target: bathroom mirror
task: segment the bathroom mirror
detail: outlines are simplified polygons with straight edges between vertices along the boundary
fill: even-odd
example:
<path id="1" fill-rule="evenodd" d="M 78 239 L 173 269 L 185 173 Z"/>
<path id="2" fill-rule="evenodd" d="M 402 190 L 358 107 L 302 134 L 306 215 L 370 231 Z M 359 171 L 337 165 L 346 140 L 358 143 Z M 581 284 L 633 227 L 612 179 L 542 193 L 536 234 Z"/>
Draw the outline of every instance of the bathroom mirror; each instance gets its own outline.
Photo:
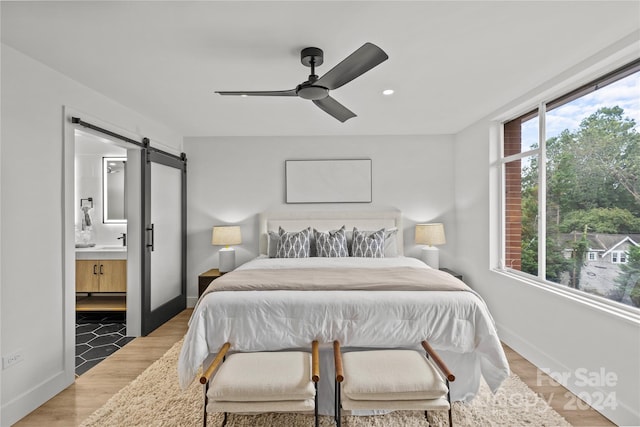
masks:
<path id="1" fill-rule="evenodd" d="M 103 189 L 102 193 L 103 213 L 103 223 L 126 223 L 125 194 L 125 173 L 126 157 L 103 157 L 102 171 L 103 173 Z"/>

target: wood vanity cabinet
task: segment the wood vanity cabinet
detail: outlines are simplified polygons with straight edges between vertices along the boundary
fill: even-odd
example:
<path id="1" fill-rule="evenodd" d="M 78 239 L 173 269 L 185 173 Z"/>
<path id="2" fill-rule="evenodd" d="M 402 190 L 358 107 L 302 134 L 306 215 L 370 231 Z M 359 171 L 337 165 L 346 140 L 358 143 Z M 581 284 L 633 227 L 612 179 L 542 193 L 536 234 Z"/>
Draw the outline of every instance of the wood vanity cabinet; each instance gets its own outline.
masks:
<path id="1" fill-rule="evenodd" d="M 98 292 L 126 292 L 126 260 L 76 260 L 76 292 L 85 292 L 89 293 Z"/>

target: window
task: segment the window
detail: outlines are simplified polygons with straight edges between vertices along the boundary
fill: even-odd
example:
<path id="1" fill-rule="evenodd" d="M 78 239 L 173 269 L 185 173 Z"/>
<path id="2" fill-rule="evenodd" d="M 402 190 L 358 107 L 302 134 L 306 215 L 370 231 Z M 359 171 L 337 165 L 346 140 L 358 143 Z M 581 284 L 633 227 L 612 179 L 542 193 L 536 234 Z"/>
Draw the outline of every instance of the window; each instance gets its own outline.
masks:
<path id="1" fill-rule="evenodd" d="M 622 251 L 614 251 L 611 253 L 611 257 L 612 263 L 617 264 L 623 264 L 627 263 L 627 261 L 626 252 Z"/>
<path id="2" fill-rule="evenodd" d="M 502 159 L 504 223 L 502 260 L 506 269 L 519 271 L 556 286 L 563 286 L 623 303 L 633 307 L 640 307 L 640 285 L 630 278 L 640 267 L 640 251 L 611 251 L 611 263 L 605 258 L 598 259 L 597 252 L 608 252 L 622 240 L 640 234 L 640 150 L 640 59 L 558 98 L 541 104 L 536 109 L 503 124 L 503 155 Z M 604 268 L 613 274 L 602 274 Z"/>

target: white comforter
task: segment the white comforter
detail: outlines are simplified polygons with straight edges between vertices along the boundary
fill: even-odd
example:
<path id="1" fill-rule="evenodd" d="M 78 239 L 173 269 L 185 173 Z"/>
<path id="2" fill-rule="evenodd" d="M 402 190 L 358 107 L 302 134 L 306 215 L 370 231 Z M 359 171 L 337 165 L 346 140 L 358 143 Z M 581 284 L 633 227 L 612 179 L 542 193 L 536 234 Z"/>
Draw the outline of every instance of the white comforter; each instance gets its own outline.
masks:
<path id="1" fill-rule="evenodd" d="M 342 346 L 355 348 L 392 347 L 420 348 L 419 342 L 426 338 L 439 353 L 456 376 L 455 382 L 451 384 L 451 400 L 470 400 L 477 393 L 481 375 L 494 392 L 509 374 L 509 368 L 491 317 L 483 300 L 475 292 L 434 291 L 243 291 L 239 292 L 211 292 L 201 299 L 194 310 L 181 352 L 178 364 L 179 381 L 183 389 L 191 383 L 205 359 L 229 340 L 236 351 L 253 351 L 307 348 L 314 339 L 324 344 L 322 354 L 320 396 L 333 394 L 333 363 L 330 347 L 333 340 L 339 340 Z M 398 266 L 430 268 L 417 259 L 405 257 L 375 259 L 357 258 L 327 258 L 281 259 L 260 257 L 243 265 L 238 269 L 344 267 L 370 268 Z M 322 404 L 326 399 L 331 405 L 334 399 L 330 398 L 321 400 L 320 413 L 332 413 L 332 409 Z"/>

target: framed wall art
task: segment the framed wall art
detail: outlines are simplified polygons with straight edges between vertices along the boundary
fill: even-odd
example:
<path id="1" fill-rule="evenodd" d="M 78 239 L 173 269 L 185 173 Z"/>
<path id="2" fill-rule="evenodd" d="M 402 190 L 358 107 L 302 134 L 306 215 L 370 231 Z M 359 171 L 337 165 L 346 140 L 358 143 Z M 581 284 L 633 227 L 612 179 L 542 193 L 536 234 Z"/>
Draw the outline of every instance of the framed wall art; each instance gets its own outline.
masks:
<path id="1" fill-rule="evenodd" d="M 372 203 L 372 159 L 327 159 L 325 160 L 285 160 L 286 203 Z"/>

